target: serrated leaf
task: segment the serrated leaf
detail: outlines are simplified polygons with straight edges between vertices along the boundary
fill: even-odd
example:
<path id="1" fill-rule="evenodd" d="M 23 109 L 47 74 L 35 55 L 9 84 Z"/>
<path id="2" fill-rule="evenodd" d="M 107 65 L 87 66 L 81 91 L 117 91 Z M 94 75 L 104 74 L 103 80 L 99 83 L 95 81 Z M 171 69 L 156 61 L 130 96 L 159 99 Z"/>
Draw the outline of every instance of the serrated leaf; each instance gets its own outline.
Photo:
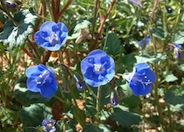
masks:
<path id="1" fill-rule="evenodd" d="M 27 78 L 25 77 L 20 79 L 19 80 L 16 84 L 14 88 L 14 90 L 15 98 L 21 103 L 26 106 L 27 106 L 33 103 L 44 103 L 48 101 L 49 100 L 45 98 L 39 93 L 32 92 L 27 89 L 26 82 Z"/>
<path id="2" fill-rule="evenodd" d="M 33 104 L 28 107 L 25 107 L 21 109 L 19 114 L 20 116 L 20 118 L 22 122 L 26 132 L 31 132 L 36 130 L 35 127 L 39 126 L 45 118 L 51 119 L 52 118 L 52 114 L 51 109 L 44 104 L 39 103 L 37 104 Z"/>
<path id="3" fill-rule="evenodd" d="M 107 53 L 108 54 L 112 55 L 116 55 L 120 52 L 121 48 L 121 42 L 118 37 L 115 33 L 110 31 L 109 33 L 108 31 L 107 37 L 105 41 L 105 49 L 104 49 Z"/>
<path id="4" fill-rule="evenodd" d="M 118 106 L 114 108 L 114 113 L 109 117 L 118 123 L 120 125 L 126 127 L 131 127 L 131 125 L 139 124 L 139 123 L 141 120 L 141 116 L 136 113 L 132 112 L 127 108 L 123 106 L 118 105 Z"/>
<path id="5" fill-rule="evenodd" d="M 13 20 L 7 20 L 4 26 L 3 30 L 0 35 L 0 42 L 4 42 L 3 43 L 8 45 L 10 49 L 16 46 L 23 46 L 28 37 L 33 31 L 33 29 L 37 19 L 37 17 L 34 12 L 33 9 L 24 9 L 19 12 L 15 14 Z"/>
<path id="6" fill-rule="evenodd" d="M 166 82 L 174 82 L 174 81 L 178 80 L 178 78 L 172 74 L 170 74 L 166 76 L 165 79 Z"/>

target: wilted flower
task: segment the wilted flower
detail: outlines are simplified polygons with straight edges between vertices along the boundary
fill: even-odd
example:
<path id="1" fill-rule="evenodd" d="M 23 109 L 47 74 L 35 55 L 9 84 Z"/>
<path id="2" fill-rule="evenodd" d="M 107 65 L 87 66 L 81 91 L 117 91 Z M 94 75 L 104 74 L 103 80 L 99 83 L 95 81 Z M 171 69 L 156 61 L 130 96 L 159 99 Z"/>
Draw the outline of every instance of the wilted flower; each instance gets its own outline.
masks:
<path id="1" fill-rule="evenodd" d="M 173 43 L 175 44 L 168 44 L 171 46 L 171 50 L 175 52 L 173 52 L 175 57 L 176 58 L 181 58 L 182 56 L 182 50 L 181 52 L 182 45 L 181 44 L 177 44 Z"/>
<path id="2" fill-rule="evenodd" d="M 76 88 L 77 86 L 78 90 L 84 90 L 86 86 L 85 82 L 83 81 L 79 75 L 74 75 L 74 79 L 76 83 Z"/>
<path id="3" fill-rule="evenodd" d="M 68 32 L 68 30 L 66 26 L 61 22 L 56 23 L 54 22 L 49 21 L 44 23 L 43 23 L 40 28 L 40 30 L 35 33 L 34 38 L 35 41 L 38 45 L 51 51 L 55 51 L 59 50 L 61 46 L 65 44 L 67 38 Z"/>
<path id="4" fill-rule="evenodd" d="M 46 132 L 55 132 L 56 130 L 55 126 L 54 126 L 56 122 L 54 119 L 44 119 L 42 122 L 42 126 L 44 127 L 45 131 Z"/>
<path id="5" fill-rule="evenodd" d="M 111 81 L 114 76 L 115 72 L 115 66 L 113 58 L 107 55 L 104 51 L 98 49 L 90 52 L 87 57 L 82 60 L 81 65 L 81 70 L 84 76 L 84 80 L 90 85 L 94 87 L 97 87 L 101 85 L 104 85 Z"/>
<path id="6" fill-rule="evenodd" d="M 133 70 L 133 72 L 123 76 L 129 83 L 129 86 L 134 94 L 134 95 L 138 96 L 141 95 L 145 95 L 151 92 L 153 82 L 154 83 L 156 79 L 156 74 L 154 72 L 147 63 L 143 62 L 141 63 L 136 64 L 136 65 Z"/>
<path id="7" fill-rule="evenodd" d="M 144 38 L 140 41 L 139 42 L 140 46 L 143 47 L 148 47 L 150 42 L 151 42 L 150 38 L 144 37 L 146 38 Z"/>
<path id="8" fill-rule="evenodd" d="M 26 76 L 28 77 L 27 82 L 27 86 L 30 91 L 35 92 L 40 92 L 40 94 L 46 98 L 51 98 L 58 88 L 58 84 L 54 75 L 54 73 L 53 71 L 42 64 L 37 65 L 39 66 L 33 66 L 29 67 L 26 71 Z"/>
<path id="9" fill-rule="evenodd" d="M 110 94 L 110 101 L 111 105 L 115 106 L 116 105 L 118 104 L 118 98 L 117 94 L 115 90 L 112 90 Z"/>
<path id="10" fill-rule="evenodd" d="M 133 3 L 137 6 L 143 7 L 142 6 L 142 4 L 140 0 L 128 0 Z"/>

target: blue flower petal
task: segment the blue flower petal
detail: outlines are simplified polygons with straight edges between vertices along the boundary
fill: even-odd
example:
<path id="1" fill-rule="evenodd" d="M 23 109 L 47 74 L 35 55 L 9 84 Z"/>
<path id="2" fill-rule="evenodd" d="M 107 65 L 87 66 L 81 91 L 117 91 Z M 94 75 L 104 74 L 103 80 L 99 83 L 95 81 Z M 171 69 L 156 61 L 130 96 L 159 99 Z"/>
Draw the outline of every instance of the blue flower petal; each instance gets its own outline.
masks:
<path id="1" fill-rule="evenodd" d="M 35 66 L 29 67 L 26 71 L 26 76 L 28 77 L 27 82 L 27 86 L 30 91 L 35 92 L 40 92 L 44 97 L 48 98 L 52 97 L 54 93 L 55 93 L 58 88 L 58 85 L 55 77 L 54 74 L 53 70 L 48 68 L 42 64 L 37 65 L 39 66 Z"/>
<path id="2" fill-rule="evenodd" d="M 33 92 L 40 92 L 40 90 L 35 82 L 36 82 L 35 78 L 28 78 L 27 81 L 27 85 L 29 90 Z"/>
<path id="3" fill-rule="evenodd" d="M 156 79 L 156 75 L 154 71 L 150 69 L 150 66 L 146 63 L 142 62 L 144 63 L 138 63 L 134 68 L 134 69 L 133 73 L 129 73 L 131 74 L 125 76 L 125 80 L 126 78 L 128 82 L 129 80 L 129 85 L 132 91 L 136 96 L 141 95 L 145 95 L 151 92 L 152 86 L 152 85 L 155 81 Z"/>
<path id="4" fill-rule="evenodd" d="M 97 87 L 101 85 L 104 85 L 111 81 L 114 76 L 115 72 L 114 70 L 115 68 L 114 60 L 103 51 L 98 49 L 90 52 L 87 57 L 82 60 L 81 65 L 81 70 L 84 75 L 84 80 L 90 85 L 94 87 Z"/>
<path id="5" fill-rule="evenodd" d="M 131 89 L 134 94 L 134 95 L 138 96 L 141 95 L 145 95 L 151 92 L 152 87 L 151 84 L 150 84 L 146 86 L 139 82 L 133 82 L 135 83 L 129 82 L 129 85 Z"/>
<path id="6" fill-rule="evenodd" d="M 60 49 L 66 42 L 68 34 L 68 30 L 66 26 L 63 23 L 59 22 L 57 23 L 49 21 L 50 22 L 46 22 L 41 25 L 40 30 L 35 33 L 34 38 L 35 41 L 38 45 L 51 51 L 56 51 Z"/>

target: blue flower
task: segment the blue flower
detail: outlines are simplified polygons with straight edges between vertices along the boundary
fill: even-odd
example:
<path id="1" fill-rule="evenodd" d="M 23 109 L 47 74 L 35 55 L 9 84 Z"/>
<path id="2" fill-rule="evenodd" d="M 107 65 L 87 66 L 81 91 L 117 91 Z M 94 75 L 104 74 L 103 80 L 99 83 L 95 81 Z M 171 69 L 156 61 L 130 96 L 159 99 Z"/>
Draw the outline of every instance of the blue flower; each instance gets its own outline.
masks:
<path id="1" fill-rule="evenodd" d="M 140 0 L 128 0 L 131 2 L 135 5 L 138 6 L 142 7 L 142 4 Z"/>
<path id="2" fill-rule="evenodd" d="M 139 42 L 140 46 L 143 47 L 148 47 L 150 42 L 151 42 L 150 38 L 145 38 L 147 37 L 144 38 L 140 41 Z"/>
<path id="3" fill-rule="evenodd" d="M 67 38 L 68 32 L 68 30 L 66 26 L 61 22 L 56 23 L 54 22 L 49 21 L 44 23 L 43 23 L 40 28 L 40 30 L 35 33 L 34 38 L 35 41 L 38 45 L 51 51 L 55 51 L 59 50 L 61 46 L 65 44 Z"/>
<path id="4" fill-rule="evenodd" d="M 173 52 L 175 57 L 176 58 L 182 58 L 182 50 L 181 52 L 182 45 L 180 44 L 172 43 L 174 44 L 169 43 L 170 47 L 171 45 L 171 50 L 175 52 Z"/>
<path id="5" fill-rule="evenodd" d="M 123 76 L 129 83 L 129 86 L 134 94 L 134 95 L 138 96 L 141 95 L 145 95 L 151 92 L 152 88 L 152 84 L 155 82 L 156 78 L 156 74 L 154 72 L 147 63 L 143 62 L 141 63 L 136 64 L 136 65 L 133 70 L 133 72 Z"/>
<path id="6" fill-rule="evenodd" d="M 44 119 L 42 122 L 42 126 L 44 127 L 45 131 L 46 132 L 55 132 L 56 130 L 55 126 L 54 126 L 56 122 L 54 119 Z"/>
<path id="7" fill-rule="evenodd" d="M 112 90 L 110 96 L 110 101 L 111 105 L 113 105 L 114 106 L 118 104 L 118 98 L 117 94 L 115 90 Z"/>
<path id="8" fill-rule="evenodd" d="M 76 86 L 78 90 L 84 90 L 86 86 L 85 82 L 81 79 L 81 77 L 77 74 L 78 75 L 74 75 L 74 79 L 76 83 Z"/>
<path id="9" fill-rule="evenodd" d="M 114 76 L 115 72 L 115 66 L 113 58 L 107 55 L 104 51 L 98 49 L 90 52 L 87 57 L 82 60 L 81 65 L 81 70 L 84 76 L 84 80 L 90 85 L 94 87 L 97 87 L 101 85 L 104 85 L 111 81 Z"/>
<path id="10" fill-rule="evenodd" d="M 33 66 L 29 67 L 26 71 L 26 76 L 28 77 L 27 82 L 27 86 L 30 91 L 35 92 L 40 92 L 40 94 L 46 98 L 51 98 L 55 92 L 56 92 L 58 88 L 58 84 L 54 75 L 54 73 L 53 71 L 42 64 L 37 65 L 39 66 Z"/>

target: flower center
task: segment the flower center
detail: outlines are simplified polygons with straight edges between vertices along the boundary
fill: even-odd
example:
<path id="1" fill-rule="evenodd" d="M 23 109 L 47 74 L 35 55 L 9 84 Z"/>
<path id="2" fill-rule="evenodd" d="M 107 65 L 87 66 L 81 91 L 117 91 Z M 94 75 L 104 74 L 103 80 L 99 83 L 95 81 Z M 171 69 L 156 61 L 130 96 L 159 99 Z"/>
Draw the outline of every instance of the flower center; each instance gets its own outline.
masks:
<path id="1" fill-rule="evenodd" d="M 41 73 L 36 81 L 36 84 L 41 85 L 41 86 L 47 82 L 51 82 L 52 78 L 50 76 L 50 72 L 48 70 L 44 70 L 42 74 Z"/>
<path id="2" fill-rule="evenodd" d="M 99 74 L 103 73 L 105 69 L 104 69 L 103 65 L 99 64 L 94 64 L 94 69 L 95 73 Z"/>
<path id="3" fill-rule="evenodd" d="M 149 77 L 145 76 L 143 77 L 133 77 L 133 80 L 140 82 L 143 86 L 144 90 L 145 88 L 145 84 L 146 86 L 153 83 L 152 82 L 152 81 L 147 78 Z"/>
<path id="4" fill-rule="evenodd" d="M 52 46 L 56 46 L 55 45 L 60 43 L 60 41 L 58 35 L 54 32 L 52 32 L 52 36 L 50 38 L 50 44 L 51 42 Z"/>

